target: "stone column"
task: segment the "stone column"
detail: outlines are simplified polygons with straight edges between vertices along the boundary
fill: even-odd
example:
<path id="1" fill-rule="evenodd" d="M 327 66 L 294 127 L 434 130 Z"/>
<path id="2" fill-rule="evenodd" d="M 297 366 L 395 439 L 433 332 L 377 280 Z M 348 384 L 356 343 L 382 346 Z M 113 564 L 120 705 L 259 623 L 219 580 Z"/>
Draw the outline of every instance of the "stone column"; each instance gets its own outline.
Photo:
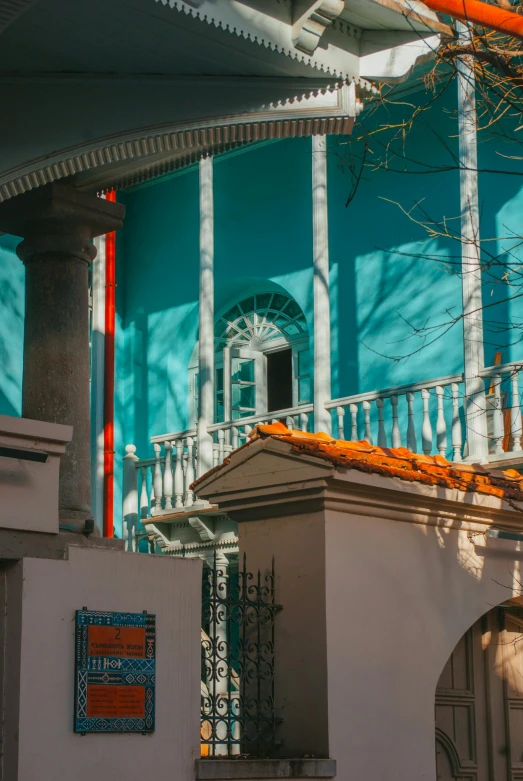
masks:
<path id="1" fill-rule="evenodd" d="M 200 476 L 213 467 L 213 439 L 206 429 L 214 420 L 214 213 L 213 190 L 213 160 L 211 156 L 200 160 L 200 278 L 199 301 L 199 384 L 197 462 L 197 476 Z"/>
<path id="2" fill-rule="evenodd" d="M 314 290 L 314 432 L 322 431 L 331 434 L 331 415 L 325 408 L 325 403 L 331 399 L 331 348 L 330 325 L 329 270 L 327 177 L 327 136 L 312 136 L 312 177 Z"/>
<path id="3" fill-rule="evenodd" d="M 488 457 L 488 445 L 485 388 L 480 372 L 484 367 L 484 350 L 482 308 L 482 283 L 477 158 L 477 121 L 475 95 L 475 79 L 474 72 L 467 58 L 458 58 L 458 80 L 459 143 L 462 270 L 462 281 L 465 393 L 465 405 L 467 460 L 482 461 Z M 471 32 L 467 24 L 457 22 L 460 41 L 464 47 L 470 43 Z"/>
<path id="4" fill-rule="evenodd" d="M 29 192 L 0 205 L 0 230 L 24 237 L 16 250 L 26 269 L 23 397 L 22 410 L 23 417 L 73 425 L 73 438 L 61 463 L 59 507 L 61 530 L 81 532 L 92 530 L 91 501 L 88 300 L 88 267 L 97 252 L 91 240 L 96 236 L 118 229 L 122 225 L 124 207 L 79 191 L 72 186 L 56 183 Z"/>

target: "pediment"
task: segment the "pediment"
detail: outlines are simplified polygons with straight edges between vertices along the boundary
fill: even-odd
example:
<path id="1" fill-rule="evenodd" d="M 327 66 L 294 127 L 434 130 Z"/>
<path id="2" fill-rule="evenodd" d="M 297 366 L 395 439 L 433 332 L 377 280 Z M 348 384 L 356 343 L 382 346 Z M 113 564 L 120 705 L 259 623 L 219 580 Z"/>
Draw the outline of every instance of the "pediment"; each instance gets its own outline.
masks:
<path id="1" fill-rule="evenodd" d="M 198 497 L 208 500 L 222 508 L 226 502 L 239 501 L 240 497 L 255 493 L 262 498 L 264 491 L 269 499 L 269 494 L 302 493 L 307 490 L 311 495 L 324 488 L 327 480 L 334 472 L 334 466 L 323 460 L 295 452 L 292 446 L 287 443 L 269 439 L 261 439 L 233 453 L 227 463 L 203 476 L 198 483 L 195 490 Z"/>

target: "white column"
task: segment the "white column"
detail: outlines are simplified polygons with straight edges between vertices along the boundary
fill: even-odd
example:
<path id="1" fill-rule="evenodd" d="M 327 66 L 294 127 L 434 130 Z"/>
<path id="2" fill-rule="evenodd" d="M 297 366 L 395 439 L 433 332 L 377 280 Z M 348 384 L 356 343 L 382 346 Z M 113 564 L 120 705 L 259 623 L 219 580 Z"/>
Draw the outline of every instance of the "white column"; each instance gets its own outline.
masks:
<path id="1" fill-rule="evenodd" d="M 106 267 L 105 234 L 94 239 L 94 244 L 97 249 L 97 254 L 92 264 L 92 292 L 91 351 L 91 437 L 92 459 L 92 516 L 101 528 L 103 520 L 104 447 L 104 365 L 105 343 L 105 301 Z"/>
<path id="2" fill-rule="evenodd" d="M 458 59 L 459 156 L 460 160 L 460 191 L 462 266 L 462 281 L 465 389 L 465 407 L 467 446 L 467 460 L 480 461 L 488 456 L 488 445 L 484 381 L 478 374 L 484 367 L 481 276 L 477 157 L 477 122 L 475 92 L 475 75 L 466 57 Z M 461 45 L 469 45 L 471 38 L 471 32 L 467 24 L 456 22 Z"/>
<path id="3" fill-rule="evenodd" d="M 199 301 L 199 398 L 197 444 L 197 476 L 200 476 L 213 467 L 213 458 L 212 437 L 207 430 L 208 425 L 212 424 L 214 416 L 214 215 L 213 192 L 213 163 L 212 156 L 200 159 L 200 278 Z"/>
<path id="4" fill-rule="evenodd" d="M 328 226 L 327 179 L 327 136 L 312 136 L 312 189 L 313 211 L 313 250 L 314 272 L 314 432 L 323 431 L 331 434 L 331 415 L 325 409 L 324 404 L 331 399 L 331 358 L 330 325 Z"/>

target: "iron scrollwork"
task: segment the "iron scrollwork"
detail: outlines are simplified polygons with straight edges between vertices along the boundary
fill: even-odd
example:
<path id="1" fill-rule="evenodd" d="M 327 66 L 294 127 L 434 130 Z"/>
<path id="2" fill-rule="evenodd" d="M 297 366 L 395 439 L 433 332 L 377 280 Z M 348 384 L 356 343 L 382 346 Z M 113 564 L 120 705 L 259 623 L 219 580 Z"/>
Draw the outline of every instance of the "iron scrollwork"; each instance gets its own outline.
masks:
<path id="1" fill-rule="evenodd" d="M 212 567 L 204 570 L 202 610 L 202 681 L 201 740 L 204 754 L 211 756 L 231 756 L 241 754 L 269 757 L 275 749 L 277 720 L 274 701 L 274 632 L 275 616 L 282 607 L 275 603 L 275 576 L 273 559 L 271 571 L 263 575 L 259 570 L 256 576 L 248 572 L 245 555 L 239 573 L 228 576 L 226 569 L 215 555 Z"/>

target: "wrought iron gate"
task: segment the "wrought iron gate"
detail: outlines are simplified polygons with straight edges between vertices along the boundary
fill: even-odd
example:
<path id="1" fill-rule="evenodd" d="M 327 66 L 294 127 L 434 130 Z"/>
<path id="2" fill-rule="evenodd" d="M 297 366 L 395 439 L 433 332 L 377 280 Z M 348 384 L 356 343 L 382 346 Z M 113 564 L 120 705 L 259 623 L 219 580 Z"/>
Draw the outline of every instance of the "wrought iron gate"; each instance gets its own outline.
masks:
<path id="1" fill-rule="evenodd" d="M 277 720 L 274 704 L 274 618 L 282 606 L 275 604 L 274 579 L 274 560 L 270 572 L 262 576 L 259 570 L 256 576 L 247 571 L 245 555 L 237 577 L 229 577 L 216 554 L 212 566 L 204 570 L 202 613 L 202 682 L 201 737 L 203 753 L 212 756 L 246 754 L 269 757 L 274 751 Z"/>

